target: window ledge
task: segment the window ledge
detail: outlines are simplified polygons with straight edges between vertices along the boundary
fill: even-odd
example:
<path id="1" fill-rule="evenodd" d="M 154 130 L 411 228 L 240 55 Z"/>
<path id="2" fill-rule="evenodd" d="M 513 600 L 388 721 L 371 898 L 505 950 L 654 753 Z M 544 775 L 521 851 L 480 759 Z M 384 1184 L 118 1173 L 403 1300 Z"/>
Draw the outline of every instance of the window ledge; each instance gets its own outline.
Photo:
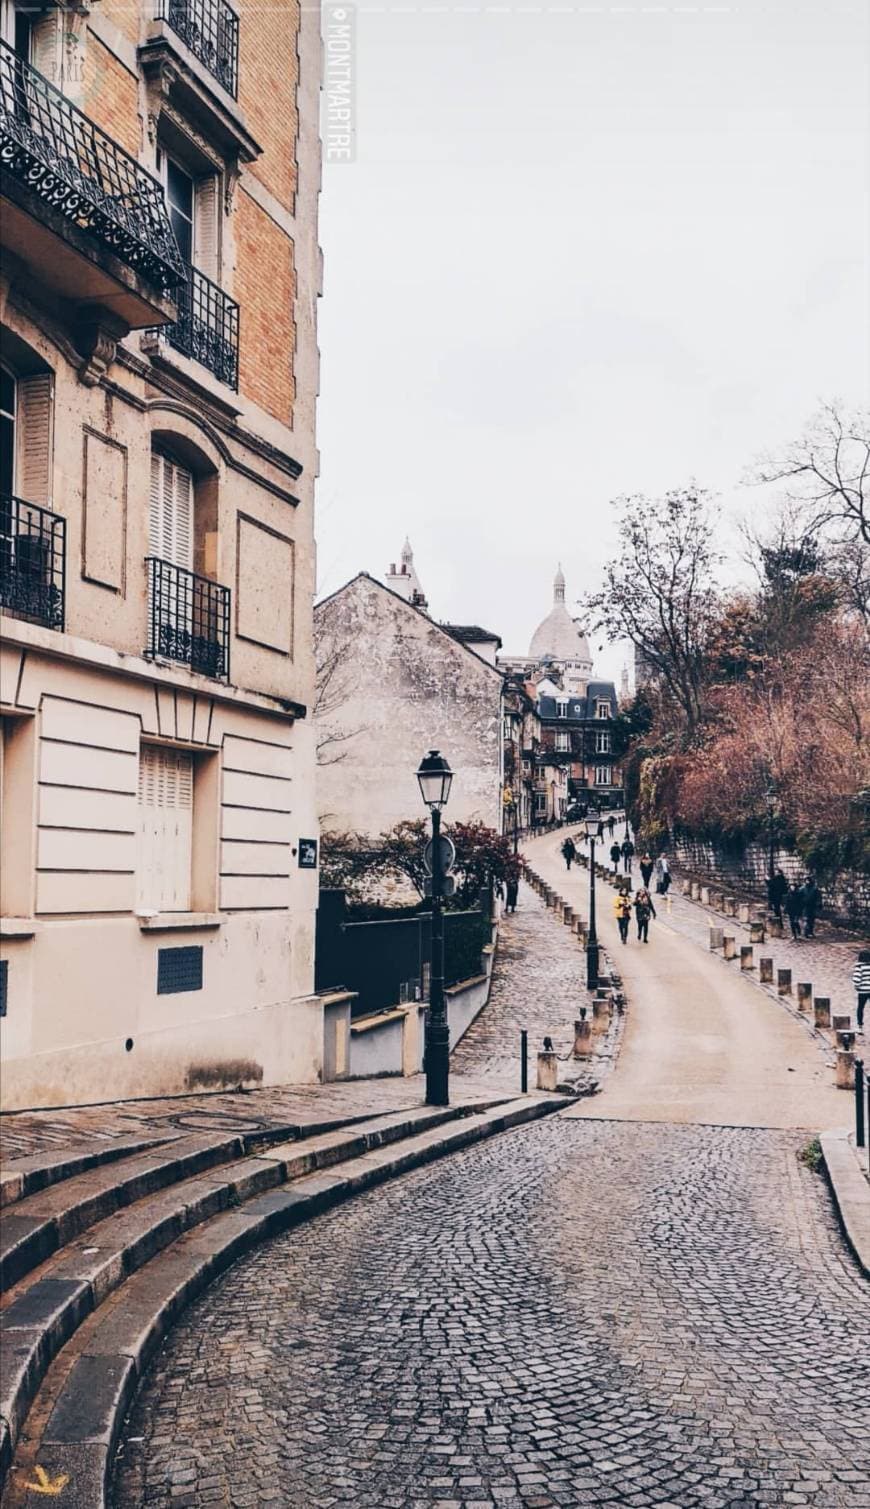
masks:
<path id="1" fill-rule="evenodd" d="M 220 927 L 224 919 L 221 913 L 195 912 L 181 912 L 177 913 L 136 913 L 136 919 L 142 932 L 157 932 L 177 930 L 215 929 Z"/>
<path id="2" fill-rule="evenodd" d="M 32 917 L 16 917 L 2 916 L 0 920 L 0 938 L 28 938 L 34 936 L 40 929 L 40 924 Z"/>

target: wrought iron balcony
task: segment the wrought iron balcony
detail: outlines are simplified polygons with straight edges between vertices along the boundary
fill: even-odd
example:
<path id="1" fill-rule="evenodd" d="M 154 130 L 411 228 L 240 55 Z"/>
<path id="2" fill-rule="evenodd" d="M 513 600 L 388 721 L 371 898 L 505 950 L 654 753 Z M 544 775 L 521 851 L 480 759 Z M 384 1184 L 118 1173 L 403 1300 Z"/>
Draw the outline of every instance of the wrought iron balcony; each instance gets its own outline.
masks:
<path id="1" fill-rule="evenodd" d="M 229 679 L 230 590 L 222 585 L 158 558 L 148 557 L 149 635 L 147 654 L 181 662 L 200 674 L 219 679 Z"/>
<path id="2" fill-rule="evenodd" d="M 0 165 L 75 226 L 92 234 L 110 252 L 165 292 L 184 284 L 187 273 L 169 222 L 163 191 L 157 180 L 5 43 L 0 43 Z"/>
<path id="3" fill-rule="evenodd" d="M 65 549 L 65 518 L 13 496 L 0 495 L 0 607 L 12 615 L 49 628 L 62 631 L 64 627 Z"/>
<path id="4" fill-rule="evenodd" d="M 190 268 L 188 282 L 178 295 L 179 317 L 175 324 L 164 328 L 162 332 L 174 347 L 202 364 L 219 379 L 234 389 L 238 388 L 239 332 L 239 305 L 197 268 Z"/>
<path id="5" fill-rule="evenodd" d="M 190 50 L 234 99 L 237 95 L 238 83 L 238 51 L 239 23 L 237 15 L 224 0 L 159 0 L 155 18 L 166 20 Z"/>

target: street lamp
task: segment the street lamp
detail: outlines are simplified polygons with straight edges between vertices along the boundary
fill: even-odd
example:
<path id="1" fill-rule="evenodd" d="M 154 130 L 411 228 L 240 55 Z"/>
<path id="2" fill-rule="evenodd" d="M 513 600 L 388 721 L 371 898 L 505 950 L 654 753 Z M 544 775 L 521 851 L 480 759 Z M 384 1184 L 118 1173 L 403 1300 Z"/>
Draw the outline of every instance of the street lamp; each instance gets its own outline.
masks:
<path id="1" fill-rule="evenodd" d="M 584 827 L 590 850 L 589 864 L 590 882 L 589 924 L 586 953 L 587 959 L 587 988 L 593 989 L 597 988 L 599 965 L 599 947 L 596 928 L 595 855 L 595 844 L 598 833 L 599 818 L 596 809 L 590 809 L 584 819 Z"/>
<path id="2" fill-rule="evenodd" d="M 417 776 L 423 800 L 430 810 L 432 819 L 431 870 L 431 942 L 430 997 L 426 1023 L 425 1061 L 426 1083 L 426 1105 L 449 1105 L 449 1025 L 447 1020 L 444 989 L 443 874 L 441 835 L 441 811 L 448 801 L 453 775 L 448 762 L 437 750 L 431 750 L 421 761 Z"/>

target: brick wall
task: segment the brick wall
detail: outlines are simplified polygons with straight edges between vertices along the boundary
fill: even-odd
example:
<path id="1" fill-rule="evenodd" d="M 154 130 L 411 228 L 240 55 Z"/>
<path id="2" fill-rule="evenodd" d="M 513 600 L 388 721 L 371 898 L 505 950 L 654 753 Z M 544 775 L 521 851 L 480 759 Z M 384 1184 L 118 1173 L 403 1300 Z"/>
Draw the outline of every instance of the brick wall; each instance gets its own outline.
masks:
<path id="1" fill-rule="evenodd" d="M 129 40 L 138 44 L 140 37 L 140 18 L 143 8 L 140 0 L 105 0 L 101 0 L 100 8 L 102 15 L 114 25 Z M 149 17 L 153 12 L 155 7 L 152 2 L 148 11 Z"/>
<path id="2" fill-rule="evenodd" d="M 87 115 L 132 156 L 137 157 L 140 151 L 141 133 L 138 109 L 138 85 L 134 78 L 103 45 L 95 35 L 90 34 L 85 55 L 85 74 L 84 99 Z"/>
<path id="3" fill-rule="evenodd" d="M 696 839 L 684 834 L 676 833 L 673 850 L 676 863 L 693 873 L 709 878 L 719 885 L 761 897 L 766 896 L 769 856 L 766 844 L 752 843 L 730 847 Z M 865 928 L 870 927 L 870 876 L 857 871 L 844 870 L 829 876 L 819 875 L 817 879 L 823 892 L 825 914 L 844 924 Z M 774 856 L 775 868 L 781 868 L 789 881 L 802 881 L 807 875 L 807 863 L 791 850 L 776 848 Z"/>
<path id="4" fill-rule="evenodd" d="M 248 0 L 240 6 L 240 69 L 239 102 L 251 131 L 263 148 L 262 156 L 252 165 L 251 171 L 285 208 L 293 209 L 297 179 L 296 144 L 297 128 L 296 87 L 298 80 L 297 38 L 300 16 L 297 0 Z"/>
<path id="5" fill-rule="evenodd" d="M 240 345 L 240 391 L 285 424 L 293 424 L 295 328 L 294 320 L 295 278 L 293 242 L 242 189 L 236 197 L 236 236 L 237 258 L 234 294 L 241 306 Z"/>

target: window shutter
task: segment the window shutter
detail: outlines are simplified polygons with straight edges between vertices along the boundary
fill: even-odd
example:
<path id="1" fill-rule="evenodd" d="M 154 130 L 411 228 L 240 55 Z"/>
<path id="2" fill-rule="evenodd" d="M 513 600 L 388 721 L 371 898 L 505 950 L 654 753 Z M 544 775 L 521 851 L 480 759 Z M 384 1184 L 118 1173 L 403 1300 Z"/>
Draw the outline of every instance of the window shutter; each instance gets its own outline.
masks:
<path id="1" fill-rule="evenodd" d="M 162 480 L 162 457 L 152 453 L 149 504 L 149 555 L 161 556 L 163 547 L 161 494 Z"/>
<path id="2" fill-rule="evenodd" d="M 194 265 L 215 283 L 219 281 L 219 195 L 220 179 L 215 174 L 197 181 L 195 188 L 194 217 Z"/>
<path id="3" fill-rule="evenodd" d="M 51 487 L 52 417 L 53 412 L 52 395 L 53 379 L 49 372 L 19 379 L 17 383 L 17 425 L 18 429 L 17 490 L 20 496 L 27 501 L 44 506 L 50 502 Z"/>
<path id="4" fill-rule="evenodd" d="M 48 14 L 32 18 L 30 34 L 30 63 L 39 73 L 58 89 L 62 88 L 62 39 L 63 35 L 62 20 L 57 10 L 52 9 Z"/>
<path id="5" fill-rule="evenodd" d="M 193 479 L 191 474 L 183 468 L 172 465 L 175 499 L 174 519 L 175 527 L 174 552 L 173 559 L 175 564 L 189 570 L 192 569 L 192 521 Z"/>
<path id="6" fill-rule="evenodd" d="M 165 561 L 188 570 L 192 569 L 193 521 L 193 477 L 189 471 L 159 454 L 152 454 L 149 512 L 150 553 Z"/>
<path id="7" fill-rule="evenodd" d="M 137 903 L 141 910 L 172 911 L 190 910 L 192 846 L 193 775 L 192 756 L 182 751 L 143 745 L 140 754 L 139 781 L 139 850 L 137 872 Z"/>

